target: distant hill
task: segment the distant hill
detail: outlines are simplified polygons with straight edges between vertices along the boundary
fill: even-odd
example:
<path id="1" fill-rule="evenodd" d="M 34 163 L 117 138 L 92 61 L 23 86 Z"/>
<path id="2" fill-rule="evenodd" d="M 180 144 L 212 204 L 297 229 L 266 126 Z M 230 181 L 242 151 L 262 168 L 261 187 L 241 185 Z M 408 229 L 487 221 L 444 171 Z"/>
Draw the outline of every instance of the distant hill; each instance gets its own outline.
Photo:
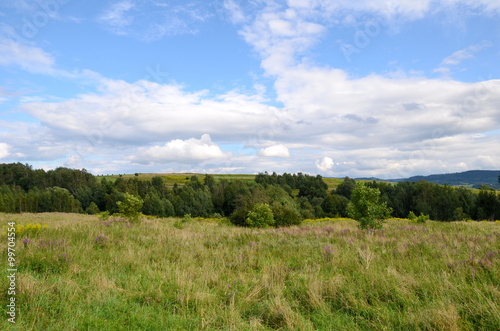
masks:
<path id="1" fill-rule="evenodd" d="M 424 176 L 415 176 L 408 178 L 406 178 L 383 180 L 391 182 L 410 181 L 415 182 L 421 180 L 443 185 L 443 184 L 447 184 L 451 186 L 463 186 L 471 188 L 477 188 L 481 185 L 484 184 L 488 185 L 496 189 L 500 189 L 500 185 L 498 182 L 498 178 L 500 174 L 500 170 L 472 170 L 467 172 L 444 174 L 439 174 Z M 366 178 L 359 178 L 366 180 L 380 180 L 382 179 Z"/>

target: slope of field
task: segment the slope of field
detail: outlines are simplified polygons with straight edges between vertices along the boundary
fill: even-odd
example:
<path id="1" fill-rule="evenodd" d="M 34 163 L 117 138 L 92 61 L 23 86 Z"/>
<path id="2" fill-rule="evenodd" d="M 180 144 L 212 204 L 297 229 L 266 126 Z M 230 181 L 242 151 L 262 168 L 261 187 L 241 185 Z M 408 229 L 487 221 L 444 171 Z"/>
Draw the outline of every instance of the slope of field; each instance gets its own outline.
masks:
<path id="1" fill-rule="evenodd" d="M 0 225 L 15 220 L 18 231 L 16 243 L 17 293 L 18 314 L 15 327 L 5 320 L 6 313 L 0 323 L 1 330 L 264 330 L 383 330 L 387 329 L 496 330 L 500 329 L 500 223 L 437 223 L 415 224 L 400 220 L 389 220 L 382 231 L 361 231 L 353 220 L 306 223 L 298 227 L 256 230 L 231 226 L 212 220 L 194 220 L 185 224 L 175 219 L 145 219 L 139 224 L 131 224 L 121 219 L 100 220 L 95 217 L 75 214 L 0 214 Z M 0 305 L 6 308 L 8 283 L 6 267 L 0 273 Z M 21 224 L 42 223 L 41 229 L 22 230 Z M 1 259 L 7 258 L 6 236 L 2 235 Z"/>
<path id="2" fill-rule="evenodd" d="M 498 181 L 500 174 L 500 170 L 473 170 L 459 173 L 441 174 L 437 174 L 425 176 L 415 176 L 408 178 L 391 179 L 385 180 L 391 182 L 410 181 L 414 182 L 422 180 L 442 185 L 446 184 L 452 186 L 462 186 L 470 188 L 477 188 L 483 184 L 488 185 L 496 189 L 500 189 L 500 184 Z M 365 180 L 369 178 L 361 178 Z M 371 178 L 377 180 L 381 179 Z"/>
<path id="3" fill-rule="evenodd" d="M 188 182 L 192 176 L 196 176 L 202 181 L 206 174 L 194 173 L 141 173 L 136 175 L 134 174 L 111 175 L 101 176 L 96 177 L 99 178 L 105 178 L 110 181 L 114 182 L 118 178 L 122 178 L 126 180 L 133 178 L 140 180 L 150 180 L 154 177 L 158 176 L 162 178 L 164 183 L 169 187 L 173 187 L 174 184 L 183 185 Z M 213 177 L 217 180 L 223 179 L 230 180 L 253 181 L 255 180 L 255 175 L 239 174 L 214 174 Z"/>
<path id="4" fill-rule="evenodd" d="M 132 178 L 136 178 L 140 180 L 150 180 L 154 177 L 158 176 L 162 178 L 164 183 L 169 187 L 173 187 L 174 184 L 183 185 L 189 181 L 191 176 L 196 176 L 202 181 L 206 174 L 194 173 L 170 173 L 166 174 L 158 173 L 142 173 L 137 176 L 133 174 L 99 176 L 96 178 L 105 178 L 113 182 L 120 177 L 127 180 Z M 255 175 L 247 174 L 211 174 L 217 180 L 225 179 L 229 181 L 233 180 L 237 180 L 250 182 L 255 180 Z M 328 185 L 328 191 L 334 190 L 345 179 L 341 178 L 323 177 L 323 181 Z M 380 182 L 384 180 L 376 180 Z M 371 180 L 363 180 L 366 181 L 373 181 Z"/>

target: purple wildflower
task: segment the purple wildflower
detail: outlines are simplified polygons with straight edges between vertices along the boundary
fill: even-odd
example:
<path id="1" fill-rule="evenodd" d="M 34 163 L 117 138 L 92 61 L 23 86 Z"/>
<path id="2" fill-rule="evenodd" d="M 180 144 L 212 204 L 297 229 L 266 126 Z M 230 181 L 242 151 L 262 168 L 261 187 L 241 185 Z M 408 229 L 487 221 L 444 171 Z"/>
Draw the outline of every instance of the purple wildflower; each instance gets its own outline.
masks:
<path id="1" fill-rule="evenodd" d="M 94 240 L 95 245 L 97 246 L 101 246 L 105 245 L 106 241 L 107 243 L 108 238 L 106 236 L 102 235 L 98 235 Z"/>
<path id="2" fill-rule="evenodd" d="M 331 246 L 330 245 L 323 247 L 323 251 L 322 255 L 327 259 L 330 259 L 332 257 L 334 252 Z"/>

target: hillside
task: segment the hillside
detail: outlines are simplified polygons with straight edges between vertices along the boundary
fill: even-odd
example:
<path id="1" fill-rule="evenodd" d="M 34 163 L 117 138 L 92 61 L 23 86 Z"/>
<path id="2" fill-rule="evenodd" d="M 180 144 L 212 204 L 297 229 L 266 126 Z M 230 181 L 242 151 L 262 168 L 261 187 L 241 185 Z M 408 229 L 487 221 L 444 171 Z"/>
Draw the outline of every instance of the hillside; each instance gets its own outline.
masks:
<path id="1" fill-rule="evenodd" d="M 498 190 L 500 187 L 498 180 L 500 174 L 500 170 L 473 170 L 459 173 L 440 174 L 436 174 L 425 176 L 415 176 L 407 178 L 391 179 L 384 180 L 382 181 L 395 182 L 407 181 L 416 182 L 422 180 L 442 185 L 446 184 L 452 186 L 462 186 L 470 188 L 477 188 L 484 184 L 488 185 Z M 368 178 L 359 178 L 365 180 L 380 180 L 382 179 Z"/>
<path id="2" fill-rule="evenodd" d="M 481 185 L 485 184 L 493 187 L 496 189 L 500 189 L 500 185 L 498 182 L 498 176 L 500 175 L 500 171 L 496 170 L 473 170 L 459 173 L 430 175 L 428 176 L 416 176 L 408 178 L 409 181 L 416 181 L 423 180 L 439 184 L 447 184 L 451 186 L 463 186 L 477 188 Z"/>

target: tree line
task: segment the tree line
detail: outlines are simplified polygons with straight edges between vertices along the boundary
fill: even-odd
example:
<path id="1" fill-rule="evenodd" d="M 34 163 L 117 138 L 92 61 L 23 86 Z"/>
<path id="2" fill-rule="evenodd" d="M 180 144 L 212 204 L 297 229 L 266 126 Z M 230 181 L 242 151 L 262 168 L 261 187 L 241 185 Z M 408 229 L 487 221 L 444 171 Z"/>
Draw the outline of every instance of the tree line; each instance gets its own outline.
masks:
<path id="1" fill-rule="evenodd" d="M 117 178 L 115 182 L 89 174 L 85 169 L 78 170 L 61 167 L 54 170 L 33 169 L 30 165 L 18 163 L 0 164 L 0 212 L 18 213 L 23 212 L 69 212 L 95 214 L 105 211 L 116 214 L 127 193 L 142 199 L 142 214 L 164 217 L 181 217 L 188 214 L 194 217 L 228 217 L 233 224 L 244 225 L 249 214 L 257 204 L 265 204 L 269 206 L 277 226 L 298 224 L 305 218 L 348 216 L 348 205 L 353 191 L 356 187 L 356 181 L 347 177 L 335 190 L 328 192 L 328 187 L 321 176 L 312 176 L 305 174 L 277 174 L 259 173 L 254 181 L 216 180 L 211 174 L 200 177 L 194 176 L 183 186 L 168 187 L 159 176 L 148 180 L 133 178 Z M 495 191 L 483 189 L 476 193 L 469 189 L 444 186 L 422 181 L 418 182 L 402 182 L 395 184 L 380 182 L 371 182 L 366 185 L 380 190 L 380 203 L 386 203 L 392 210 L 392 217 L 407 217 L 410 212 L 429 215 L 431 219 L 442 221 L 500 219 L 500 198 Z"/>

